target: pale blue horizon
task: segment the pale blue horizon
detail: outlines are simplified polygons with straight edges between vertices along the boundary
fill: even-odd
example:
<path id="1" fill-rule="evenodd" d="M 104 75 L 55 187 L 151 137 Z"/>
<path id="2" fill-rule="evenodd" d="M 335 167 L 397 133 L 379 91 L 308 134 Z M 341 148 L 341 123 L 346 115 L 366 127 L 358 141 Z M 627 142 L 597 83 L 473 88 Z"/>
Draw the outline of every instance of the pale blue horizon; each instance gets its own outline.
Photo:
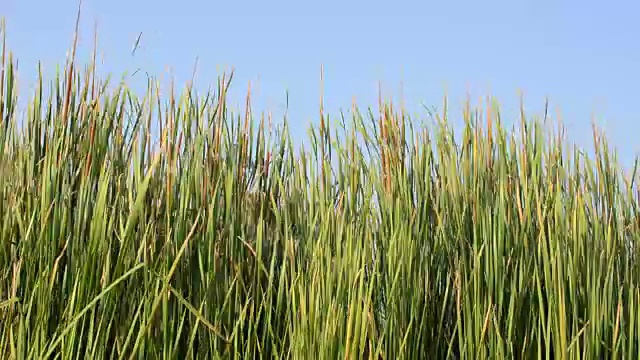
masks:
<path id="1" fill-rule="evenodd" d="M 213 85 L 223 69 L 236 69 L 231 100 L 242 105 L 247 85 L 252 82 L 254 109 L 282 113 L 288 90 L 291 131 L 295 138 L 306 137 L 307 125 L 317 122 L 320 91 L 320 66 L 324 65 L 324 106 L 334 117 L 340 108 L 349 109 L 354 96 L 360 107 L 376 106 L 380 81 L 385 96 L 403 97 L 409 112 L 423 114 L 422 105 L 439 107 L 445 94 L 449 94 L 454 126 L 462 120 L 462 104 L 469 93 L 473 101 L 491 93 L 501 103 L 507 123 L 517 121 L 518 92 L 523 91 L 527 113 L 541 115 L 546 97 L 550 98 L 552 115 L 559 109 L 571 140 L 586 148 L 592 145 L 591 125 L 593 120 L 603 128 L 611 144 L 618 150 L 621 162 L 629 168 L 640 149 L 634 135 L 640 130 L 634 105 L 640 81 L 640 45 L 633 42 L 633 33 L 640 34 L 640 22 L 634 21 L 640 5 L 631 1 L 614 1 L 607 4 L 591 1 L 488 1 L 481 4 L 467 0 L 440 2 L 401 1 L 392 4 L 378 1 L 325 1 L 317 5 L 283 1 L 268 3 L 245 1 L 217 3 L 202 0 L 166 1 L 83 0 L 78 59 L 86 63 L 93 49 L 94 26 L 98 29 L 98 48 L 104 59 L 102 69 L 116 77 L 140 69 L 159 76 L 171 67 L 177 83 L 181 85 L 191 78 L 194 64 L 198 57 L 197 86 Z M 39 0 L 5 0 L 0 5 L 0 16 L 7 18 L 8 46 L 19 61 L 21 97 L 29 95 L 25 90 L 33 85 L 38 60 L 42 62 L 47 76 L 51 77 L 57 64 L 62 64 L 72 41 L 78 1 L 53 2 Z M 132 57 L 132 47 L 140 33 L 140 46 Z"/>

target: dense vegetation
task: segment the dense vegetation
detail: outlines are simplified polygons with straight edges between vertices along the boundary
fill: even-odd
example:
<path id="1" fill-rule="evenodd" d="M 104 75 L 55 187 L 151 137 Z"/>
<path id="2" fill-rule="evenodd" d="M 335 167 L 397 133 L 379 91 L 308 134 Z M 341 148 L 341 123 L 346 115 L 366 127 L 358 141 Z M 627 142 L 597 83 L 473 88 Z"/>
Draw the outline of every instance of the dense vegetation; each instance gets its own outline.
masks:
<path id="1" fill-rule="evenodd" d="M 531 120 L 523 113 L 513 131 L 503 124 L 496 104 L 481 110 L 465 109 L 462 137 L 453 136 L 446 106 L 425 125 L 384 103 L 376 110 L 330 119 L 321 109 L 319 126 L 311 128 L 305 148 L 294 146 L 286 123 L 252 115 L 248 94 L 246 112 L 234 115 L 225 105 L 230 78 L 222 76 L 215 90 L 201 95 L 187 85 L 181 94 L 160 95 L 158 83 L 150 80 L 147 93 L 135 94 L 123 84 L 112 85 L 96 77 L 94 63 L 78 72 L 72 59 L 48 86 L 41 75 L 26 112 L 18 113 L 14 61 L 3 45 L 0 96 L 0 349 L 3 358 L 121 359 L 264 358 L 319 359 L 369 359 L 638 358 L 640 325 L 640 271 L 636 246 L 640 233 L 637 176 L 625 177 L 603 138 L 594 130 L 595 155 L 590 158 L 567 142 L 548 120 Z"/>

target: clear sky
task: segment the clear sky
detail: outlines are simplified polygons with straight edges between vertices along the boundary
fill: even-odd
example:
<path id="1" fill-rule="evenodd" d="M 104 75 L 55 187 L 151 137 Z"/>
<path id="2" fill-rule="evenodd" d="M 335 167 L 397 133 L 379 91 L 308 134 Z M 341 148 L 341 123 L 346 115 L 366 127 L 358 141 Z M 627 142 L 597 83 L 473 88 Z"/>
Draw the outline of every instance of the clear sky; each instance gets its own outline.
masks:
<path id="1" fill-rule="evenodd" d="M 196 57 L 199 58 L 197 85 L 202 88 L 214 83 L 218 74 L 232 66 L 236 69 L 233 99 L 240 103 L 249 81 L 254 84 L 256 110 L 283 111 L 288 89 L 290 122 L 295 136 L 306 136 L 307 125 L 318 120 L 320 65 L 325 64 L 325 105 L 334 115 L 339 107 L 349 108 L 354 95 L 361 107 L 377 105 L 377 82 L 382 81 L 383 94 L 399 96 L 401 82 L 406 105 L 409 111 L 426 114 L 420 105 L 439 106 L 446 91 L 450 96 L 454 124 L 460 122 L 462 103 L 468 91 L 476 102 L 484 95 L 491 93 L 502 103 L 509 122 L 515 120 L 519 90 L 523 90 L 527 110 L 541 114 L 545 97 L 549 96 L 554 113 L 559 109 L 571 139 L 586 147 L 591 145 L 591 123 L 594 119 L 605 131 L 627 167 L 640 150 L 640 113 L 635 104 L 640 98 L 640 20 L 640 2 L 632 0 L 592 1 L 553 1 L 547 0 L 503 1 L 345 1 L 327 0 L 319 2 L 287 1 L 125 0 L 83 0 L 79 58 L 87 60 L 92 50 L 94 29 L 97 20 L 100 49 L 104 59 L 103 69 L 119 77 L 125 71 L 131 73 L 138 68 L 158 76 L 171 66 L 179 84 L 190 78 Z M 8 44 L 18 58 L 22 90 L 33 84 L 37 60 L 43 61 L 46 75 L 52 75 L 55 64 L 62 64 L 72 39 L 78 1 L 64 0 L 1 0 L 0 15 L 7 18 Z M 131 53 L 134 42 L 141 32 L 141 46 L 133 57 Z"/>

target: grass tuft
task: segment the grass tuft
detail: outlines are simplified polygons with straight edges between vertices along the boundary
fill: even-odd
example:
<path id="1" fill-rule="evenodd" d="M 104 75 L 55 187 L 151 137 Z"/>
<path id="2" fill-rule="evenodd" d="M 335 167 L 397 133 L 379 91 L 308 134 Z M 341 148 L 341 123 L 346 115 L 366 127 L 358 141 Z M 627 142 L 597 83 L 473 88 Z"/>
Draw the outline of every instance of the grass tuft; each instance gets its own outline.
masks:
<path id="1" fill-rule="evenodd" d="M 308 146 L 299 148 L 293 144 L 286 120 L 277 126 L 270 117 L 255 119 L 248 90 L 245 113 L 234 114 L 227 107 L 227 92 L 232 76 L 221 76 L 217 89 L 199 96 L 190 85 L 163 98 L 154 80 L 143 95 L 136 95 L 122 83 L 115 87 L 96 77 L 95 61 L 81 72 L 72 58 L 47 90 L 41 73 L 25 114 L 19 118 L 15 61 L 3 42 L 0 95 L 0 352 L 5 358 L 122 359 L 147 358 L 178 359 L 226 358 L 347 359 L 564 359 L 637 358 L 640 351 L 640 273 L 637 243 L 640 236 L 637 176 L 625 177 L 602 135 L 594 129 L 595 157 L 567 144 L 562 131 L 521 115 L 517 132 L 506 129 L 496 102 L 488 101 L 485 109 L 465 108 L 463 136 L 454 138 L 446 103 L 434 122 L 423 126 L 381 99 L 379 115 L 370 110 L 363 116 L 354 103 L 352 117 L 332 120 L 320 105 L 320 127 L 311 127 Z M 160 130 L 159 143 L 153 143 L 152 129 Z"/>

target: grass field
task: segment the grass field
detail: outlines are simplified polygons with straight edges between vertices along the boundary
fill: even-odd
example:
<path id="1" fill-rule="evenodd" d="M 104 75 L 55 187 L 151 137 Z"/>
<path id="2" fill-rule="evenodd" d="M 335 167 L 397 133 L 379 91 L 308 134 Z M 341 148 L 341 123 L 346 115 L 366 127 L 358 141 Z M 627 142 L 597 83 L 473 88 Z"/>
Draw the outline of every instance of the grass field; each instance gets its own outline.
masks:
<path id="1" fill-rule="evenodd" d="M 594 130 L 594 156 L 589 157 L 568 142 L 550 120 L 535 121 L 523 112 L 513 131 L 503 123 L 497 105 L 463 111 L 465 127 L 460 138 L 454 138 L 446 104 L 433 121 L 422 123 L 382 102 L 379 110 L 357 111 L 347 118 L 329 117 L 320 110 L 320 125 L 312 128 L 303 150 L 294 144 L 285 123 L 249 111 L 233 114 L 227 109 L 228 76 L 222 76 L 216 89 L 202 95 L 189 88 L 160 95 L 156 82 L 150 82 L 147 93 L 134 93 L 123 84 L 108 84 L 95 76 L 94 64 L 81 69 L 71 59 L 58 77 L 49 82 L 41 77 L 32 96 L 26 113 L 17 112 L 18 91 L 12 57 L 3 45 L 0 96 L 0 355 L 8 359 L 193 359 L 198 358 L 387 359 L 640 359 L 640 267 L 636 245 L 640 237 L 637 176 L 624 174 L 603 136 Z M 150 136 L 151 128 L 160 129 L 160 137 Z"/>

